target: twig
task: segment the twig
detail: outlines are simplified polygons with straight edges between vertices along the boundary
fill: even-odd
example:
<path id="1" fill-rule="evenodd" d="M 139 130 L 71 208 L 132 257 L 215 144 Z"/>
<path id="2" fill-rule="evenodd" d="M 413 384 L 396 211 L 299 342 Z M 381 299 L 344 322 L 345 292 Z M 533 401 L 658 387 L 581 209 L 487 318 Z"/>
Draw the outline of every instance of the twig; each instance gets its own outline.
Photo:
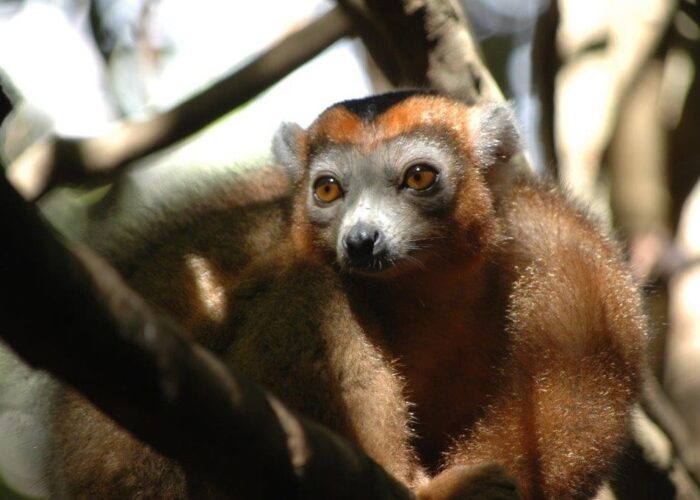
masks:
<path id="1" fill-rule="evenodd" d="M 696 489 L 700 492 L 700 479 L 698 475 L 700 471 L 700 451 L 691 446 L 695 442 L 692 438 L 688 429 L 672 403 L 668 398 L 655 378 L 651 374 L 647 377 L 648 381 L 645 386 L 643 406 L 646 413 L 665 433 L 673 445 L 679 458 L 688 471 Z"/>
<path id="2" fill-rule="evenodd" d="M 232 373 L 204 349 L 191 343 L 176 324 L 151 310 L 122 280 L 109 265 L 84 249 L 73 253 L 56 240 L 30 205 L 2 178 L 0 182 L 0 233 L 4 238 L 0 250 L 0 337 L 32 366 L 47 370 L 79 390 L 101 410 L 139 438 L 174 459 L 197 470 L 236 497 L 271 498 L 317 497 L 324 498 L 410 498 L 410 493 L 365 454 L 321 426 L 292 413 L 270 395 L 239 375 Z"/>
<path id="3" fill-rule="evenodd" d="M 167 147 L 201 129 L 226 113 L 253 98 L 350 32 L 351 26 L 349 19 L 339 8 L 335 8 L 300 30 L 288 36 L 237 72 L 170 110 L 142 122 L 125 122 L 120 124 L 107 136 L 87 139 L 73 139 L 55 138 L 38 143 L 27 149 L 8 169 L 8 178 L 27 200 L 36 200 L 56 185 L 63 184 L 107 181 L 129 163 Z"/>

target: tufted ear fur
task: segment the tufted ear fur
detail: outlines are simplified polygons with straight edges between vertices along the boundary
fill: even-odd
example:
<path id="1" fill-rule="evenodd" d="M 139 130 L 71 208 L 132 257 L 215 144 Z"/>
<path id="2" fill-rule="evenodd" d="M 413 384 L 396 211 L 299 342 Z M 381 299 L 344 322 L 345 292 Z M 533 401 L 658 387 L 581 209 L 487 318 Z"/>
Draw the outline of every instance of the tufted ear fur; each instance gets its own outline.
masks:
<path id="1" fill-rule="evenodd" d="M 288 122 L 284 122 L 279 128 L 273 139 L 272 146 L 272 151 L 276 162 L 283 166 L 293 184 L 297 182 L 301 179 L 303 172 L 303 166 L 300 152 L 304 129 L 295 123 Z"/>
<path id="2" fill-rule="evenodd" d="M 476 106 L 472 108 L 469 117 L 472 142 L 476 158 L 480 166 L 488 168 L 496 164 L 505 162 L 522 149 L 515 118 L 510 106 L 504 103 L 490 103 Z"/>

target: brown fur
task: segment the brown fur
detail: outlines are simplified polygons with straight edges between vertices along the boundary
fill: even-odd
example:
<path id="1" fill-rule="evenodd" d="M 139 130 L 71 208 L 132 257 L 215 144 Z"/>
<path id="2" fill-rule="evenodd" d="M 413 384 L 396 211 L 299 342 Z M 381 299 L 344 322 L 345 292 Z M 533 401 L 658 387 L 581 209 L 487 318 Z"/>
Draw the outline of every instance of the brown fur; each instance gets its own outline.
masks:
<path id="1" fill-rule="evenodd" d="M 451 137 L 465 166 L 451 211 L 440 220 L 445 234 L 438 247 L 420 256 L 424 265 L 385 279 L 338 274 L 319 232 L 307 218 L 304 201 L 310 180 L 302 180 L 292 209 L 282 201 L 200 221 L 172 233 L 141 259 L 129 281 L 148 299 L 171 314 L 226 361 L 270 389 L 286 403 L 354 441 L 397 478 L 416 488 L 419 498 L 513 498 L 515 492 L 495 463 L 516 477 L 525 498 L 577 499 L 591 497 L 601 485 L 626 440 L 629 411 L 637 397 L 644 354 L 644 322 L 639 296 L 617 249 L 586 216 L 554 189 L 525 180 L 497 199 L 493 196 L 473 148 L 477 137 L 467 128 L 471 108 L 435 95 L 403 99 L 368 124 L 342 106 L 331 108 L 298 138 L 299 157 L 306 166 L 311 152 L 329 143 L 349 143 L 367 151 L 382 141 L 418 127 L 435 127 Z M 187 474 L 138 445 L 89 407 L 70 398 L 56 407 L 57 489 L 99 498 L 118 497 L 120 491 L 152 491 L 171 479 L 177 497 L 186 495 Z M 111 461 L 94 460 L 106 446 L 114 451 Z M 292 211 L 289 227 L 284 218 Z"/>
<path id="2" fill-rule="evenodd" d="M 444 261 L 431 260 L 427 269 L 386 281 L 371 279 L 349 288 L 350 297 L 369 305 L 381 325 L 378 342 L 390 358 L 397 359 L 416 418 L 417 447 L 424 465 L 433 470 L 468 464 L 500 463 L 518 478 L 526 498 L 585 498 L 594 495 L 627 437 L 628 412 L 637 396 L 640 366 L 644 355 L 644 321 L 639 297 L 615 245 L 600 235 L 600 230 L 558 192 L 536 183 L 522 182 L 496 203 L 478 168 L 466 169 L 449 224 L 454 237 L 442 247 Z M 358 134 L 359 121 L 356 117 L 351 135 L 342 136 L 334 126 L 335 108 L 310 129 L 309 143 L 348 142 L 368 151 L 382 141 L 420 127 L 438 127 L 457 138 L 466 162 L 474 162 L 470 131 L 465 129 L 470 109 L 438 96 L 407 98 L 364 126 L 364 134 Z M 312 224 L 303 224 L 303 206 L 297 205 L 298 250 L 312 256 L 317 239 Z M 344 122 L 350 120 L 348 111 L 343 110 Z"/>

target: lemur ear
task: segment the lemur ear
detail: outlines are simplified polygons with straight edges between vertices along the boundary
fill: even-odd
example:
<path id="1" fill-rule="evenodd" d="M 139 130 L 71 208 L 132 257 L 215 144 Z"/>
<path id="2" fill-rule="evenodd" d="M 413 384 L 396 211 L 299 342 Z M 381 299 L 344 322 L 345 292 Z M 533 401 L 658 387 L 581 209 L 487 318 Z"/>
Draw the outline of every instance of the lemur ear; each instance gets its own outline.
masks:
<path id="1" fill-rule="evenodd" d="M 522 149 L 515 117 L 510 107 L 504 103 L 490 103 L 472 107 L 469 117 L 473 148 L 478 161 L 482 167 L 489 167 L 495 164 L 505 162 Z"/>
<path id="2" fill-rule="evenodd" d="M 272 151 L 276 162 L 284 167 L 292 183 L 296 183 L 301 178 L 303 171 L 302 160 L 300 156 L 301 143 L 305 129 L 294 123 L 284 121 L 273 138 L 272 147 Z"/>

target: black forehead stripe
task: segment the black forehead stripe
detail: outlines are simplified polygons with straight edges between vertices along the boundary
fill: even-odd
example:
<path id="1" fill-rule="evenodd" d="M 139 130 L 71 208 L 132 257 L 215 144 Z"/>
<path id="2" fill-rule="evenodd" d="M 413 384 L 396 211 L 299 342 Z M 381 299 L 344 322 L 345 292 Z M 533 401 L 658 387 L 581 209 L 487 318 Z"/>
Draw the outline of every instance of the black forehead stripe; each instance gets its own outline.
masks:
<path id="1" fill-rule="evenodd" d="M 373 121 L 380 115 L 396 104 L 412 96 L 433 96 L 439 94 L 433 90 L 426 90 L 414 89 L 410 90 L 395 91 L 363 98 L 343 101 L 333 106 L 342 106 L 365 121 Z"/>

